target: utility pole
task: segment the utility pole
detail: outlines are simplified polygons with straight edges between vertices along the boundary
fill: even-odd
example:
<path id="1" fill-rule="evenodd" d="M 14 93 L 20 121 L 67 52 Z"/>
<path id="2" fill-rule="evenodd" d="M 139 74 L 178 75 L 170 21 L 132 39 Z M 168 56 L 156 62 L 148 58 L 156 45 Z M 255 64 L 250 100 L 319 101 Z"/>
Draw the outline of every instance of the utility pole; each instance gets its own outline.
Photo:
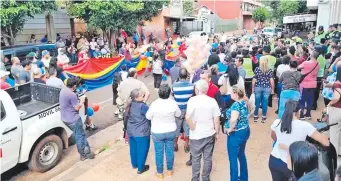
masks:
<path id="1" fill-rule="evenodd" d="M 183 13 L 184 9 L 182 8 L 184 8 L 183 4 L 183 0 L 180 0 L 181 6 L 180 4 L 181 8 L 180 21 L 180 35 L 182 35 L 182 27 L 183 17 Z"/>

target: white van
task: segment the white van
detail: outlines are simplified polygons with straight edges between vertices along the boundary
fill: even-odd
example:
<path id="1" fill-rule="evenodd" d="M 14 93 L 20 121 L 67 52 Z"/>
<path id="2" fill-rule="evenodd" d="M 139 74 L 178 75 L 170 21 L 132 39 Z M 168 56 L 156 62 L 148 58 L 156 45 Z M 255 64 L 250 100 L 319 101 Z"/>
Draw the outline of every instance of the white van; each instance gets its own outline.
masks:
<path id="1" fill-rule="evenodd" d="M 267 27 L 262 30 L 262 35 L 264 35 L 268 37 L 272 37 L 276 36 L 278 37 L 282 37 L 282 30 L 281 28 L 277 28 Z"/>

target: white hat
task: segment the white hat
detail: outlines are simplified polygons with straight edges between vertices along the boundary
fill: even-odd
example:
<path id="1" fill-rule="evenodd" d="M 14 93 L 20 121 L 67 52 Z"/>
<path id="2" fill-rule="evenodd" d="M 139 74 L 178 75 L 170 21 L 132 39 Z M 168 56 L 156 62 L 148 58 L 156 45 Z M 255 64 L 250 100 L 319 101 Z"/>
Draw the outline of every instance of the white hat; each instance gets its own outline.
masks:
<path id="1" fill-rule="evenodd" d="M 7 71 L 0 70 L 0 78 L 7 76 L 11 73 Z"/>

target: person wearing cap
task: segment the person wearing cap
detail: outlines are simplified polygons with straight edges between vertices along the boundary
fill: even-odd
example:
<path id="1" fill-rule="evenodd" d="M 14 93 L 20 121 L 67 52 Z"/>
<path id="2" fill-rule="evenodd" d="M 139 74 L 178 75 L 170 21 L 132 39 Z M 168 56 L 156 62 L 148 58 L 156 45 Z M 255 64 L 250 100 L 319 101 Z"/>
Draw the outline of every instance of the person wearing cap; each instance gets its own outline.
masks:
<path id="1" fill-rule="evenodd" d="M 43 62 L 45 67 L 48 68 L 49 67 L 50 59 L 51 59 L 49 51 L 45 50 L 43 50 L 42 53 L 42 57 L 41 61 Z"/>
<path id="2" fill-rule="evenodd" d="M 19 84 L 20 83 L 19 79 L 19 75 L 22 70 L 23 72 L 23 68 L 18 57 L 12 57 L 11 61 L 12 63 L 11 69 L 11 73 L 14 79 L 16 84 Z"/>
<path id="3" fill-rule="evenodd" d="M 186 122 L 189 126 L 190 130 L 189 134 L 190 144 L 190 150 L 192 157 L 192 181 L 199 181 L 200 177 L 201 159 L 204 153 L 203 162 L 202 180 L 206 181 L 210 180 L 210 176 L 212 168 L 212 158 L 214 149 L 214 145 L 218 137 L 220 129 L 220 120 L 219 118 L 221 114 L 218 104 L 215 99 L 211 98 L 207 94 L 209 87 L 208 82 L 204 80 L 200 80 L 195 83 L 195 92 L 196 96 L 190 98 L 187 105 L 187 109 L 185 117 Z"/>
<path id="4" fill-rule="evenodd" d="M 30 53 L 26 55 L 26 59 L 32 62 L 33 66 L 39 68 L 44 68 L 44 63 L 40 60 L 37 59 L 37 54 L 34 52 L 30 52 Z"/>
<path id="5" fill-rule="evenodd" d="M 40 69 L 38 68 L 34 68 L 33 71 L 33 82 L 44 84 L 45 84 L 47 83 L 43 80 L 42 79 L 42 74 Z"/>
<path id="6" fill-rule="evenodd" d="M 326 37 L 327 33 L 324 31 L 324 27 L 323 26 L 319 26 L 318 31 L 316 34 L 314 39 L 315 43 L 320 43 L 322 37 L 323 38 L 329 39 L 327 35 Z"/>
<path id="7" fill-rule="evenodd" d="M 6 82 L 7 76 L 11 73 L 7 71 L 0 70 L 0 89 L 3 90 L 10 88 L 11 88 L 11 85 L 10 84 Z"/>
<path id="8" fill-rule="evenodd" d="M 31 69 L 31 61 L 27 60 L 26 60 L 22 62 L 22 65 L 24 69 L 19 73 L 19 82 L 20 84 L 24 84 L 30 82 L 32 80 L 31 71 L 30 73 Z"/>

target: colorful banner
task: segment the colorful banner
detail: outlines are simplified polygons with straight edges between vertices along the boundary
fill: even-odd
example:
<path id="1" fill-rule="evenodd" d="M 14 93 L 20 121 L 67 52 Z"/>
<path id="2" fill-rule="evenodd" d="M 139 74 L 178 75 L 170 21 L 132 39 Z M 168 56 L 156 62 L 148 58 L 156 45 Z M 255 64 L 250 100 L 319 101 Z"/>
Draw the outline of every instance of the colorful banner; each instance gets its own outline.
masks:
<path id="1" fill-rule="evenodd" d="M 140 53 L 132 55 L 132 60 L 130 61 L 125 60 L 123 55 L 118 56 L 110 58 L 92 58 L 85 62 L 69 67 L 65 67 L 64 70 L 67 74 L 67 75 L 71 77 L 76 76 L 83 78 L 88 89 L 88 91 L 108 85 L 112 84 L 115 73 L 121 71 L 121 66 L 126 64 L 127 69 L 132 68 L 136 68 L 138 75 L 143 74 L 148 64 L 148 58 L 143 54 Z M 174 66 L 174 61 L 179 57 L 179 53 L 171 52 L 166 55 L 166 60 L 164 60 L 164 70 L 168 75 L 170 68 Z M 151 71 L 151 67 L 149 67 L 149 71 Z"/>

